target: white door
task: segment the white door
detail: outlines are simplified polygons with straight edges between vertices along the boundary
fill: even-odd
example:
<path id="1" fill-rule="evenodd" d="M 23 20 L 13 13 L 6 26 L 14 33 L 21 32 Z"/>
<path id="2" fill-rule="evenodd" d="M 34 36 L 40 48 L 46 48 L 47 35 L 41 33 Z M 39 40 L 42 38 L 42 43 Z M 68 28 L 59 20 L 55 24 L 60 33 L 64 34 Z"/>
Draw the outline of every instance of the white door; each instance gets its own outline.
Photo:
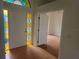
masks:
<path id="1" fill-rule="evenodd" d="M 48 29 L 48 16 L 45 14 L 43 14 L 41 13 L 38 20 L 40 21 L 38 22 L 39 24 L 38 38 L 38 45 L 46 44 L 47 43 L 47 39 Z"/>
<path id="2" fill-rule="evenodd" d="M 10 23 L 9 28 L 10 38 L 9 42 L 10 46 L 10 50 L 11 49 L 18 47 L 20 47 L 26 45 L 27 40 L 26 39 L 25 31 L 26 17 L 26 9 L 21 7 L 21 6 L 16 5 L 16 6 L 11 5 L 9 9 L 8 7 L 9 13 L 9 25 Z M 6 5 L 6 7 L 7 7 L 7 6 Z M 16 7 L 17 7 L 17 8 L 16 9 Z"/>

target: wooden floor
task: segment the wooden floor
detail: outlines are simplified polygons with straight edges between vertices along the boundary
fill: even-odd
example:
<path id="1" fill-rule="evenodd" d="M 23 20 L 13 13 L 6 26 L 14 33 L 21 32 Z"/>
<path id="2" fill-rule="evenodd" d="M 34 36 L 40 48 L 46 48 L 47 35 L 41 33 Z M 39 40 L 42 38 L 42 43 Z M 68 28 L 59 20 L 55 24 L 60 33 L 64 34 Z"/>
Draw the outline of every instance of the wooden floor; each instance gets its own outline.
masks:
<path id="1" fill-rule="evenodd" d="M 6 54 L 6 59 L 57 59 L 57 58 L 46 51 L 38 47 L 27 48 L 25 47 L 20 47 L 22 48 L 18 48 L 11 50 L 12 51 L 8 54 Z"/>
<path id="2" fill-rule="evenodd" d="M 47 43 L 47 44 L 40 45 L 39 47 L 43 48 L 44 50 L 48 52 L 52 55 L 58 58 L 59 52 L 60 39 L 60 38 L 56 36 L 48 35 L 47 40 L 48 38 Z"/>
<path id="3" fill-rule="evenodd" d="M 57 55 L 58 56 L 58 50 L 56 49 L 57 48 L 57 46 L 55 42 L 54 44 L 53 43 L 50 43 L 50 40 L 48 41 L 50 44 L 47 43 L 47 46 L 49 46 L 50 45 L 50 47 L 52 47 L 53 48 L 53 46 L 51 44 L 53 44 L 55 48 L 55 49 L 53 49 L 53 50 L 50 48 L 48 47 L 46 50 L 46 46 L 45 49 L 43 49 L 39 47 L 31 47 L 31 48 L 27 48 L 25 45 L 24 47 L 17 48 L 10 51 L 10 53 L 9 54 L 6 54 L 6 59 L 58 59 Z M 51 54 L 51 52 L 54 52 L 54 53 Z M 47 51 L 47 50 L 50 50 L 50 51 Z M 49 49 L 48 48 L 49 48 Z M 55 52 L 54 51 L 55 51 Z"/>

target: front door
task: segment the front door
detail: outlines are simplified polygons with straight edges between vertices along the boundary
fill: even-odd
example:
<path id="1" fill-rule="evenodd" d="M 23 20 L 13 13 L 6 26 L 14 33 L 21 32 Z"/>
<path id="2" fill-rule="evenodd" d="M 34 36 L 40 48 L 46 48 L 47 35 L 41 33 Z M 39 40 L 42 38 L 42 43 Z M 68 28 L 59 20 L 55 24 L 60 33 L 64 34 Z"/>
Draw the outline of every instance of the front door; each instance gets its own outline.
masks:
<path id="1" fill-rule="evenodd" d="M 6 43 L 6 48 L 9 49 L 10 49 L 22 46 L 26 45 L 26 41 L 27 41 L 25 33 L 26 21 L 26 7 L 24 7 L 17 5 L 6 3 L 4 3 L 3 8 L 4 13 L 6 14 L 7 12 L 7 15 L 8 16 L 3 15 L 5 16 L 4 19 L 5 21 L 6 17 L 7 17 L 8 21 L 7 20 L 8 24 L 8 25 L 5 29 L 6 31 L 5 32 L 7 33 L 8 30 L 8 39 L 6 40 L 5 45 Z M 6 24 L 4 22 L 5 27 L 6 26 L 7 22 Z M 4 34 L 6 35 L 7 37 L 7 34 Z M 6 29 L 7 28 L 9 29 Z"/>

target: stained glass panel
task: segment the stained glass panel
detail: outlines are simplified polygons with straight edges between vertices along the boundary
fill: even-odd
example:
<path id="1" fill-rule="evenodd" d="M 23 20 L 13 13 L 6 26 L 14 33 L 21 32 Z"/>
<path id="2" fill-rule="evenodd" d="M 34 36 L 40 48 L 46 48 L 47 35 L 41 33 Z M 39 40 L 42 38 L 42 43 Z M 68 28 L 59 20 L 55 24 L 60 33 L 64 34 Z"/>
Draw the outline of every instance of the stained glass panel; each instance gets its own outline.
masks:
<path id="1" fill-rule="evenodd" d="M 23 6 L 26 6 L 26 0 L 2 0 L 6 2 L 12 3 Z"/>
<path id="2" fill-rule="evenodd" d="M 9 50 L 10 49 L 9 44 L 9 30 L 8 17 L 8 10 L 3 10 L 4 20 L 4 38 L 5 50 Z"/>

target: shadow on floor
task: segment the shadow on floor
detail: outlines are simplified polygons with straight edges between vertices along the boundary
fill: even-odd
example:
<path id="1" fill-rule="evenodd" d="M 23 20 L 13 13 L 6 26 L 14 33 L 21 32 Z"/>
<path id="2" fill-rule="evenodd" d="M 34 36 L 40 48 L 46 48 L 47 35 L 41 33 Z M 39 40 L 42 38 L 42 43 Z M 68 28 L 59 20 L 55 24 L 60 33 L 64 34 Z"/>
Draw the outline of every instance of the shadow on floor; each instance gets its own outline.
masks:
<path id="1" fill-rule="evenodd" d="M 57 51 L 50 46 L 45 44 L 40 45 L 37 47 L 39 47 L 50 53 L 52 55 L 53 55 L 58 58 L 58 51 Z"/>

